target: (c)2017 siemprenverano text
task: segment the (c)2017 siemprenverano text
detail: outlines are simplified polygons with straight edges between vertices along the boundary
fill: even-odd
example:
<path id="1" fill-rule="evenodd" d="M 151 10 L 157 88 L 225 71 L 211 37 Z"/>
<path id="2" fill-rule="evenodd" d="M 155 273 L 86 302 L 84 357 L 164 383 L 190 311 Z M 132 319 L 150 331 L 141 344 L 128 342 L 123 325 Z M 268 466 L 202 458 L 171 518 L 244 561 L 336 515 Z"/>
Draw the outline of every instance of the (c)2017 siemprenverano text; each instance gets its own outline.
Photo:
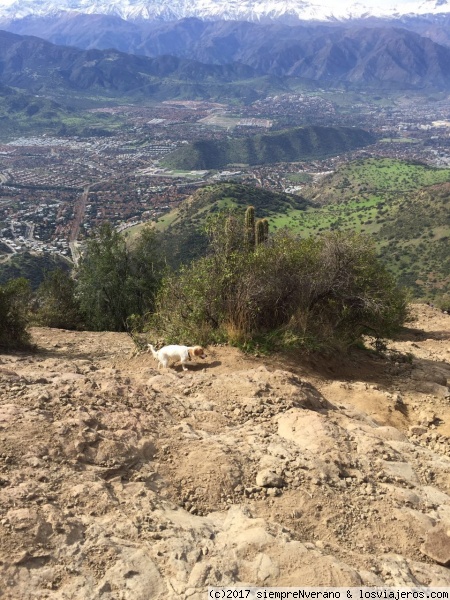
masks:
<path id="1" fill-rule="evenodd" d="M 441 600 L 450 598 L 450 587 L 429 588 L 425 587 L 404 588 L 386 587 L 313 587 L 234 587 L 208 587 L 208 600 L 288 600 L 300 599 L 315 600 L 378 600 L 414 600 L 427 599 Z"/>

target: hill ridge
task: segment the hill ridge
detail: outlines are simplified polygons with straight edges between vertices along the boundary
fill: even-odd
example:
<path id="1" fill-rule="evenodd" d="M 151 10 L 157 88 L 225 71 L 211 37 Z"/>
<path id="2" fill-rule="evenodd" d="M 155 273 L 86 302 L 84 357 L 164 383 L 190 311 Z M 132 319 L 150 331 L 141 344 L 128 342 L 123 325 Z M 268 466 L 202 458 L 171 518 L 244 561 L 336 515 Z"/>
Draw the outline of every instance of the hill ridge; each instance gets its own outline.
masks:
<path id="1" fill-rule="evenodd" d="M 163 160 L 163 164 L 172 168 L 188 170 L 219 169 L 230 164 L 247 164 L 252 165 L 311 160 L 335 155 L 373 143 L 375 138 L 370 132 L 354 127 L 337 126 L 333 127 L 315 126 L 306 126 L 285 130 L 226 140 L 199 140 L 175 150 Z"/>

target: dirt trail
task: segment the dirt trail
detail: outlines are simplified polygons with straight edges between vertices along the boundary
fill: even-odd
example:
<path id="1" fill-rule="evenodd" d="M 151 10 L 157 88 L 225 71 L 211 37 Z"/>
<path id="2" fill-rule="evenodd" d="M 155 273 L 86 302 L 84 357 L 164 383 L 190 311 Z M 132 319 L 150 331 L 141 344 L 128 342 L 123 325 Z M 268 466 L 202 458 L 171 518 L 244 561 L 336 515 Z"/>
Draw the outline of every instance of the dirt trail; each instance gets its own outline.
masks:
<path id="1" fill-rule="evenodd" d="M 191 365 L 189 370 L 158 371 L 150 354 L 132 356 L 133 344 L 126 334 L 78 332 L 40 328 L 32 329 L 36 353 L 0 354 L 0 566 L 3 582 L 0 598 L 136 600 L 170 598 L 204 599 L 207 585 L 252 584 L 263 586 L 334 585 L 450 585 L 450 389 L 450 316 L 420 304 L 413 309 L 415 319 L 382 357 L 359 350 L 349 357 L 301 356 L 295 353 L 266 357 L 247 356 L 232 347 L 210 347 L 207 359 Z"/>

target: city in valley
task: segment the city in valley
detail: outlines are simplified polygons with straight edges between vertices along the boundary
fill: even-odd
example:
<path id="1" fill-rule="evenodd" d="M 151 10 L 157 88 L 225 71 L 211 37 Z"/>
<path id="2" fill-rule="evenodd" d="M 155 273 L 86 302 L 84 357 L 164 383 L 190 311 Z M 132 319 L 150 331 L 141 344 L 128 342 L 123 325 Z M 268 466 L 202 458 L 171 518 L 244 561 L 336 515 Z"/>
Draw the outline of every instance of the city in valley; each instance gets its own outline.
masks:
<path id="1" fill-rule="evenodd" d="M 90 111 L 119 118 L 123 125 L 112 134 L 89 137 L 50 134 L 0 139 L 0 261 L 6 261 L 17 253 L 28 251 L 56 253 L 76 262 L 79 244 L 103 222 L 110 220 L 119 231 L 137 224 L 156 220 L 201 186 L 222 180 L 235 180 L 278 191 L 300 194 L 305 181 L 313 182 L 323 174 L 335 170 L 342 162 L 361 157 L 393 157 L 406 160 L 416 160 L 437 167 L 450 167 L 450 111 L 447 97 L 398 97 L 391 100 L 368 94 L 360 94 L 357 101 L 350 101 L 342 90 L 275 95 L 243 107 L 232 107 L 217 103 L 198 101 L 168 101 L 149 106 L 120 105 L 96 108 Z M 223 139 L 301 125 L 357 126 L 372 131 L 377 137 L 377 142 L 358 151 L 322 160 L 261 166 L 231 165 L 226 170 L 181 172 L 167 170 L 160 161 L 179 146 L 200 139 Z"/>

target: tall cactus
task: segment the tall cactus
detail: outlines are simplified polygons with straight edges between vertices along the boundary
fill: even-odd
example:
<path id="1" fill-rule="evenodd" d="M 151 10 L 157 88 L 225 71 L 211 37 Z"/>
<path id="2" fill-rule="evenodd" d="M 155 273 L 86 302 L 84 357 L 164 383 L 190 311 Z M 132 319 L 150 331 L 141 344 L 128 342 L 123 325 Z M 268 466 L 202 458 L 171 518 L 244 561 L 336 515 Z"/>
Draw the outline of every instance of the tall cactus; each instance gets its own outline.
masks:
<path id="1" fill-rule="evenodd" d="M 269 222 L 267 218 L 263 218 L 262 220 L 264 227 L 264 242 L 267 242 L 269 234 Z"/>
<path id="2" fill-rule="evenodd" d="M 264 243 L 264 224 L 262 219 L 261 219 L 256 222 L 255 231 L 255 242 L 256 246 L 258 246 Z"/>
<path id="3" fill-rule="evenodd" d="M 269 222 L 265 217 L 264 219 L 260 219 L 256 222 L 255 231 L 255 240 L 256 246 L 263 244 L 267 241 L 268 237 L 269 227 Z"/>
<path id="4" fill-rule="evenodd" d="M 253 250 L 255 247 L 264 243 L 268 240 L 269 228 L 269 223 L 267 218 L 259 219 L 255 224 L 255 210 L 253 206 L 248 206 L 245 213 L 245 228 L 244 226 L 245 245 L 249 250 Z"/>
<path id="5" fill-rule="evenodd" d="M 230 254 L 232 250 L 232 224 L 233 224 L 231 216 L 229 216 L 225 221 L 225 226 L 224 230 L 225 236 L 225 255 L 227 258 Z"/>
<path id="6" fill-rule="evenodd" d="M 248 248 L 254 248 L 255 244 L 255 210 L 253 206 L 248 206 L 245 213 L 245 243 Z"/>

